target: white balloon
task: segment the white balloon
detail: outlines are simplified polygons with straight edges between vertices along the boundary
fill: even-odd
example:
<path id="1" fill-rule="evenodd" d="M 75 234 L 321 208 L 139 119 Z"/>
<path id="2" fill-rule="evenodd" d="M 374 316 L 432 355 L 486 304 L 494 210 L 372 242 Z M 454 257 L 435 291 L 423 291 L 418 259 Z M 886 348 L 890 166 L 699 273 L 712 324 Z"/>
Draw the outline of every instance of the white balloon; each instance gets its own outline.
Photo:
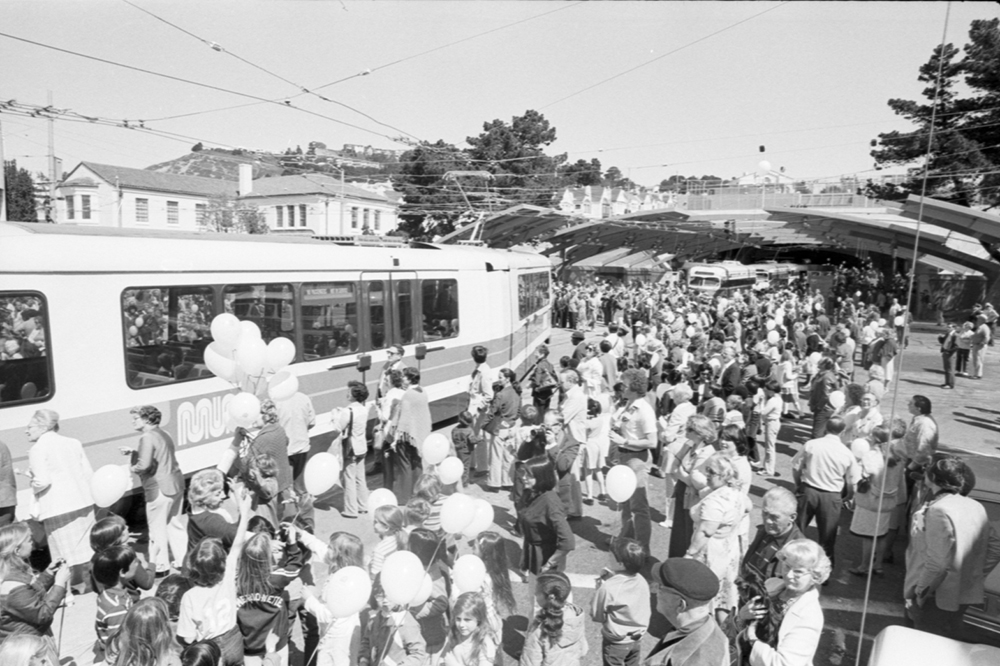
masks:
<path id="1" fill-rule="evenodd" d="M 274 372 L 278 372 L 282 370 L 293 361 L 296 353 L 295 344 L 289 339 L 282 337 L 278 337 L 268 342 L 266 350 L 266 362 L 267 368 Z"/>
<path id="2" fill-rule="evenodd" d="M 412 607 L 416 607 L 425 603 L 429 598 L 433 590 L 433 582 L 429 574 L 424 573 L 420 588 L 416 595 L 409 604 Z"/>
<path id="3" fill-rule="evenodd" d="M 218 342 L 213 342 L 205 348 L 203 358 L 206 366 L 213 374 L 222 379 L 230 382 L 234 377 L 236 366 L 235 362 L 229 358 L 225 357 L 217 348 Z"/>
<path id="4" fill-rule="evenodd" d="M 241 368 L 250 376 L 258 375 L 262 372 L 266 359 L 266 344 L 259 338 L 248 337 L 244 334 L 240 340 L 236 349 L 235 358 Z"/>
<path id="5" fill-rule="evenodd" d="M 145 321 L 143 317 L 141 316 L 140 316 L 135 319 L 135 325 L 140 328 L 144 325 Z"/>
<path id="6" fill-rule="evenodd" d="M 770 162 L 766 160 L 763 160 L 758 163 L 757 170 L 758 175 L 767 175 L 771 172 L 772 168 Z"/>
<path id="7" fill-rule="evenodd" d="M 450 451 L 450 443 L 447 437 L 440 433 L 432 433 L 424 440 L 421 455 L 424 463 L 431 465 L 435 465 L 443 461 L 448 455 Z"/>
<path id="8" fill-rule="evenodd" d="M 765 322 L 765 326 L 768 331 L 770 331 L 774 330 L 776 326 L 776 322 L 771 319 L 769 319 Z"/>
<path id="9" fill-rule="evenodd" d="M 299 385 L 297 377 L 285 371 L 281 371 L 270 378 L 268 382 L 268 394 L 271 399 L 275 401 L 281 401 L 292 397 L 298 391 Z"/>
<path id="10" fill-rule="evenodd" d="M 375 510 L 383 506 L 398 506 L 398 502 L 396 497 L 392 491 L 386 488 L 380 488 L 370 492 L 368 503 L 368 507 L 370 515 L 374 516 Z"/>
<path id="11" fill-rule="evenodd" d="M 868 441 L 863 438 L 858 438 L 853 441 L 850 448 L 855 457 L 860 460 L 872 450 Z"/>
<path id="12" fill-rule="evenodd" d="M 637 478 L 635 472 L 631 468 L 626 465 L 619 464 L 612 467 L 609 471 L 606 478 L 606 485 L 608 494 L 615 502 L 620 503 L 628 501 L 633 494 L 637 486 Z"/>
<path id="13" fill-rule="evenodd" d="M 493 525 L 494 519 L 494 508 L 489 502 L 481 498 L 474 499 L 474 514 L 472 520 L 462 531 L 463 535 L 467 538 L 471 539 L 476 537 L 482 532 L 488 529 Z"/>
<path id="14" fill-rule="evenodd" d="M 866 473 L 872 476 L 879 475 L 883 470 L 885 465 L 883 457 L 878 450 L 871 449 L 861 457 L 861 463 Z M 881 489 L 874 489 L 877 491 Z"/>
<path id="15" fill-rule="evenodd" d="M 453 581 L 459 593 L 480 591 L 486 575 L 486 569 L 484 564 L 480 558 L 473 554 L 467 554 L 462 556 L 457 560 L 453 569 Z"/>
<path id="16" fill-rule="evenodd" d="M 475 505 L 471 497 L 461 493 L 457 493 L 450 496 L 443 502 L 440 514 L 441 526 L 445 534 L 459 534 L 470 524 L 475 516 Z"/>
<path id="17" fill-rule="evenodd" d="M 239 324 L 241 331 L 240 337 L 250 337 L 259 339 L 262 337 L 261 332 L 257 324 L 251 321 L 239 321 Z"/>
<path id="18" fill-rule="evenodd" d="M 846 400 L 845 394 L 841 391 L 833 391 L 829 396 L 829 401 L 832 406 L 836 409 L 838 409 L 844 405 Z"/>
<path id="19" fill-rule="evenodd" d="M 240 322 L 234 315 L 227 313 L 223 313 L 214 317 L 211 323 L 210 328 L 213 339 L 230 347 L 234 347 L 239 339 L 241 332 Z"/>
<path id="20" fill-rule="evenodd" d="M 438 475 L 442 484 L 447 485 L 457 483 L 461 478 L 464 472 L 464 467 L 460 459 L 453 456 L 444 459 L 440 464 L 438 468 Z"/>
<path id="21" fill-rule="evenodd" d="M 233 420 L 240 426 L 246 428 L 250 427 L 256 421 L 260 415 L 260 400 L 253 393 L 241 392 L 233 398 L 229 405 L 229 413 Z"/>

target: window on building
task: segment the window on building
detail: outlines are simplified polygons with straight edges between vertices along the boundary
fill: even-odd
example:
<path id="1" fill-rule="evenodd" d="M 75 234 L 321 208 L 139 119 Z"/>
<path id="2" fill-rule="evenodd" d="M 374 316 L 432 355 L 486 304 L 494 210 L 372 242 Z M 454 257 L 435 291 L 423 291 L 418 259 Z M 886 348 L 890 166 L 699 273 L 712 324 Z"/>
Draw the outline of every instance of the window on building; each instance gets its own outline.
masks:
<path id="1" fill-rule="evenodd" d="M 369 325 L 371 349 L 383 349 L 388 343 L 386 325 L 386 301 L 383 281 L 374 281 L 367 284 L 368 295 Z"/>
<path id="2" fill-rule="evenodd" d="M 374 210 L 374 230 L 378 231 L 381 230 L 381 210 Z"/>
<path id="3" fill-rule="evenodd" d="M 288 227 L 295 227 L 295 206 L 293 205 L 286 206 L 288 217 Z"/>
<path id="4" fill-rule="evenodd" d="M 9 292 L 0 292 L 0 342 L 0 408 L 48 400 L 54 392 L 54 384 L 50 351 L 51 346 L 47 322 L 48 310 L 45 298 L 38 292 Z"/>
<path id="5" fill-rule="evenodd" d="M 307 226 L 307 204 L 300 204 L 299 209 L 299 226 L 303 227 Z"/>
<path id="6" fill-rule="evenodd" d="M 204 226 L 207 222 L 207 205 L 199 203 L 195 205 L 196 213 L 196 224 L 199 226 Z"/>
<path id="7" fill-rule="evenodd" d="M 518 294 L 519 318 L 524 318 L 548 305 L 550 300 L 550 277 L 548 272 L 518 275 Z"/>
<path id="8" fill-rule="evenodd" d="M 65 198 L 66 203 L 67 219 L 71 220 L 75 219 L 75 195 L 67 195 Z"/>
<path id="9" fill-rule="evenodd" d="M 358 229 L 358 214 L 359 212 L 358 207 L 351 207 L 351 229 Z"/>
<path id="10" fill-rule="evenodd" d="M 364 208 L 363 211 L 363 227 L 365 228 L 369 227 L 369 214 L 370 212 L 368 208 Z"/>
<path id="11" fill-rule="evenodd" d="M 438 280 L 423 280 L 421 286 L 423 325 L 423 339 L 427 341 L 453 337 L 459 334 L 458 292 L 457 281 L 453 279 L 440 279 Z"/>
<path id="12" fill-rule="evenodd" d="M 166 205 L 167 215 L 167 223 L 171 225 L 179 224 L 179 203 L 175 201 L 167 201 Z"/>
<path id="13" fill-rule="evenodd" d="M 295 325 L 293 292 L 289 284 L 269 284 L 231 285 L 225 287 L 223 294 L 225 311 L 243 320 L 251 321 L 257 325 L 260 330 L 262 339 L 266 343 L 280 336 L 295 341 Z"/>
<path id="14" fill-rule="evenodd" d="M 281 206 L 276 206 L 276 226 L 280 228 L 284 226 L 284 208 Z"/>
<path id="15" fill-rule="evenodd" d="M 359 348 L 358 325 L 358 306 L 355 284 L 347 282 L 341 283 L 306 283 L 302 285 L 301 296 L 301 305 L 304 360 L 311 360 L 356 352 Z"/>
<path id="16" fill-rule="evenodd" d="M 149 224 L 149 204 L 148 199 L 142 198 L 136 198 L 136 224 Z"/>
<path id="17" fill-rule="evenodd" d="M 82 219 L 87 220 L 91 219 L 91 195 L 81 195 L 81 215 Z"/>
<path id="18" fill-rule="evenodd" d="M 127 385 L 135 389 L 214 376 L 204 363 L 204 349 L 211 340 L 210 323 L 214 316 L 214 298 L 212 286 L 135 287 L 123 290 L 121 304 Z"/>

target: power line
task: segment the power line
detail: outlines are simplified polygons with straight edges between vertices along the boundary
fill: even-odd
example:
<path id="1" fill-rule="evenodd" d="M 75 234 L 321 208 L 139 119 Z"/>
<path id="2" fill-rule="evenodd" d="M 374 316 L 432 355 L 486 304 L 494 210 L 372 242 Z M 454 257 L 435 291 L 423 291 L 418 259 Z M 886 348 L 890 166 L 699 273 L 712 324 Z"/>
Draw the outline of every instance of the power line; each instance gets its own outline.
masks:
<path id="1" fill-rule="evenodd" d="M 700 38 L 640 64 L 618 73 L 559 99 L 540 108 L 545 109 L 554 105 L 600 86 L 676 53 L 757 18 L 787 4 L 791 0 L 787 0 L 779 4 Z"/>
<path id="2" fill-rule="evenodd" d="M 386 138 L 394 142 L 401 142 L 397 138 L 313 111 L 294 105 L 288 100 L 281 102 L 264 98 L 253 94 L 233 90 L 209 84 L 146 69 L 62 48 L 6 33 L 0 31 L 0 36 L 55 51 L 154 76 L 216 91 L 256 100 L 260 102 L 289 108 L 365 132 Z"/>

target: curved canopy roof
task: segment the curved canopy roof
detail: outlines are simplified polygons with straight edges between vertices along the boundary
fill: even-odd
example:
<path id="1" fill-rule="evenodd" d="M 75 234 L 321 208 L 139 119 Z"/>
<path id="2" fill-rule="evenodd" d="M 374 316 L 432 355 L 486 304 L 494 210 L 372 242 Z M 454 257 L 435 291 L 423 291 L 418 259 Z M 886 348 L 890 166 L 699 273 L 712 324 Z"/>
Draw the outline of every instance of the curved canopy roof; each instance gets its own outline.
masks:
<path id="1" fill-rule="evenodd" d="M 764 210 L 696 210 L 659 209 L 594 220 L 534 206 L 523 205 L 502 211 L 479 223 L 455 231 L 440 242 L 479 240 L 490 246 L 507 247 L 524 243 L 538 243 L 542 254 L 559 254 L 570 265 L 618 248 L 628 248 L 631 253 L 671 254 L 685 260 L 699 260 L 730 250 L 748 246 L 816 247 L 849 254 L 878 253 L 912 259 L 918 238 L 917 219 L 922 213 L 916 257 L 940 268 L 964 267 L 992 278 L 1000 277 L 1000 267 L 980 241 L 1000 245 L 1000 216 L 936 200 L 911 196 L 905 203 L 871 207 L 768 207 Z"/>

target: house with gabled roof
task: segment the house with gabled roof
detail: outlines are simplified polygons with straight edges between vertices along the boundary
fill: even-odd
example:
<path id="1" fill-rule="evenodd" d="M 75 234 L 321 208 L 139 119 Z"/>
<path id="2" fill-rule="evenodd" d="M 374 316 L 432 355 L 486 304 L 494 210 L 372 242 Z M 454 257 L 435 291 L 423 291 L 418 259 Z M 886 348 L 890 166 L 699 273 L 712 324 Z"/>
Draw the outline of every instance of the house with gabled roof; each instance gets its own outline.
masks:
<path id="1" fill-rule="evenodd" d="M 181 230 L 197 230 L 199 217 L 204 214 L 211 199 L 218 197 L 236 197 L 237 183 L 232 181 L 167 173 L 81 161 L 57 187 L 56 221 L 61 222 L 100 226 L 148 228 L 175 228 Z"/>

